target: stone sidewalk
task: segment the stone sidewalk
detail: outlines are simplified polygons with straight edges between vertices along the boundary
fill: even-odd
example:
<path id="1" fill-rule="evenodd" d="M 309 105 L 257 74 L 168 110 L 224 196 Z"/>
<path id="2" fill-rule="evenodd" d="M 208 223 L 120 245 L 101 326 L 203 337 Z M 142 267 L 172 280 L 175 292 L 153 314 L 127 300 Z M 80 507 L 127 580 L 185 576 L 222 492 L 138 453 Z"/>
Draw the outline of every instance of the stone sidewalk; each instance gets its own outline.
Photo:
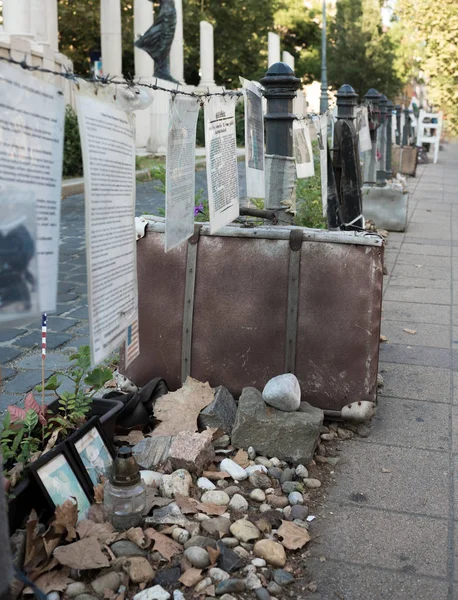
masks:
<path id="1" fill-rule="evenodd" d="M 404 234 L 389 234 L 386 254 L 388 274 L 385 279 L 382 332 L 389 340 L 381 345 L 380 369 L 385 381 L 370 437 L 342 443 L 342 459 L 336 468 L 334 485 L 328 490 L 328 500 L 314 531 L 317 536 L 309 569 L 318 583 L 318 593 L 311 595 L 318 600 L 454 600 L 458 598 L 457 534 L 455 528 L 454 468 L 458 455 L 458 402 L 453 398 L 458 380 L 458 309 L 458 292 L 453 288 L 458 275 L 458 144 L 445 146 L 437 165 L 419 166 L 416 179 L 408 180 L 411 194 L 408 231 Z M 404 332 L 405 328 L 417 331 L 415 335 Z"/>

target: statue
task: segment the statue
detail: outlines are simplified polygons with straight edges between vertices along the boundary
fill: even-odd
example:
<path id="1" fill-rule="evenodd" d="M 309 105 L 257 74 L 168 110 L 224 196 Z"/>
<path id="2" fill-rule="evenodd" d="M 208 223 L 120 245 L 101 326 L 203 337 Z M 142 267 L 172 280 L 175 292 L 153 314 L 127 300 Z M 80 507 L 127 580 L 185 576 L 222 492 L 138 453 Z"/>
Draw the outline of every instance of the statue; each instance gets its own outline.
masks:
<path id="1" fill-rule="evenodd" d="M 148 53 L 155 62 L 155 66 L 154 73 L 155 77 L 176 83 L 178 83 L 172 76 L 170 72 L 170 51 L 174 37 L 176 27 L 177 19 L 175 4 L 175 0 L 160 0 L 161 7 L 157 18 L 154 23 L 135 43 L 136 47 L 143 50 Z"/>

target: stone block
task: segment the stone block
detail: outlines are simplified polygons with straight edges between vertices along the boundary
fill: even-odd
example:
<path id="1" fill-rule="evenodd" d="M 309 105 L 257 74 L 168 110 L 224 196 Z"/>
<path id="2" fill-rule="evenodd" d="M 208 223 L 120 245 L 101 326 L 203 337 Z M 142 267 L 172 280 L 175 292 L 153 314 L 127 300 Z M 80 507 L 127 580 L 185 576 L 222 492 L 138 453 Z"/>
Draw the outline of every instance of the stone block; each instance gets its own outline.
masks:
<path id="1" fill-rule="evenodd" d="M 377 228 L 400 232 L 405 231 L 407 225 L 408 203 L 408 194 L 402 190 L 387 184 L 386 186 L 364 185 L 362 189 L 363 209 L 363 213 L 365 218 L 374 222 Z"/>
<path id="2" fill-rule="evenodd" d="M 240 397 L 236 419 L 232 433 L 232 442 L 235 447 L 242 448 L 254 447 L 257 454 L 270 457 L 274 457 L 295 463 L 306 464 L 312 460 L 315 448 L 319 438 L 320 428 L 323 422 L 323 411 L 310 405 L 306 402 L 301 402 L 299 411 L 290 413 L 277 410 L 271 407 L 267 407 L 262 398 L 261 392 L 254 388 L 245 388 Z"/>
<path id="3" fill-rule="evenodd" d="M 227 433 L 231 433 L 236 416 L 237 407 L 233 397 L 229 391 L 224 386 L 220 386 L 215 389 L 214 399 L 213 402 L 203 409 L 200 414 L 198 420 L 199 429 L 204 429 L 208 427 L 222 430 Z"/>
<path id="4" fill-rule="evenodd" d="M 171 445 L 173 440 L 173 436 L 152 436 L 144 439 L 133 447 L 133 455 L 142 469 L 151 470 L 158 465 L 164 462 L 168 459 Z"/>
<path id="5" fill-rule="evenodd" d="M 191 472 L 201 472 L 215 458 L 214 449 L 212 443 L 212 436 L 210 432 L 194 433 L 188 431 L 182 432 L 175 436 L 170 448 L 169 458 L 174 469 L 185 469 Z"/>

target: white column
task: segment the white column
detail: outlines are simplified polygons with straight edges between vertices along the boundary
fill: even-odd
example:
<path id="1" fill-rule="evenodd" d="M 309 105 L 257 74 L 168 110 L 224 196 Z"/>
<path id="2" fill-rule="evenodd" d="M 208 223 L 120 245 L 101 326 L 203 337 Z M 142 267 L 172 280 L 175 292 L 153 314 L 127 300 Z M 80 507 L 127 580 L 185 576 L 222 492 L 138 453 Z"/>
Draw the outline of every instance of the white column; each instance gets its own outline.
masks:
<path id="1" fill-rule="evenodd" d="M 215 86 L 214 75 L 214 46 L 213 25 L 205 21 L 200 21 L 200 86 Z"/>
<path id="2" fill-rule="evenodd" d="M 268 32 L 268 69 L 272 65 L 280 61 L 280 39 L 278 35 L 272 32 Z"/>
<path id="3" fill-rule="evenodd" d="M 104 74 L 114 76 L 122 74 L 122 48 L 121 25 L 121 11 L 120 0 L 101 0 L 101 42 L 102 66 Z"/>
<path id="4" fill-rule="evenodd" d="M 2 11 L 4 32 L 9 34 L 20 35 L 31 35 L 31 29 L 30 0 L 3 0 L 3 7 Z"/>
<path id="5" fill-rule="evenodd" d="M 47 0 L 35 0 L 31 4 L 31 24 L 32 32 L 36 41 L 42 43 L 48 43 L 48 27 Z"/>
<path id="6" fill-rule="evenodd" d="M 152 3 L 148 0 L 134 0 L 134 42 L 149 29 L 153 24 L 153 8 Z M 135 68 L 135 73 L 136 77 L 149 78 L 153 77 L 154 62 L 148 54 L 143 49 L 134 48 Z"/>
<path id="7" fill-rule="evenodd" d="M 183 19 L 182 0 L 175 0 L 175 4 L 177 17 L 177 21 L 175 34 L 170 53 L 170 70 L 172 77 L 181 83 L 184 83 L 184 57 L 183 48 L 184 44 L 183 27 Z"/>
<path id="8" fill-rule="evenodd" d="M 287 51 L 283 51 L 282 56 L 282 61 L 285 63 L 294 71 L 295 67 L 295 59 L 293 55 Z"/>
<path id="9" fill-rule="evenodd" d="M 47 17 L 48 21 L 47 28 L 47 40 L 50 45 L 52 50 L 56 52 L 59 50 L 59 36 L 58 13 L 58 0 L 46 0 L 47 8 Z"/>

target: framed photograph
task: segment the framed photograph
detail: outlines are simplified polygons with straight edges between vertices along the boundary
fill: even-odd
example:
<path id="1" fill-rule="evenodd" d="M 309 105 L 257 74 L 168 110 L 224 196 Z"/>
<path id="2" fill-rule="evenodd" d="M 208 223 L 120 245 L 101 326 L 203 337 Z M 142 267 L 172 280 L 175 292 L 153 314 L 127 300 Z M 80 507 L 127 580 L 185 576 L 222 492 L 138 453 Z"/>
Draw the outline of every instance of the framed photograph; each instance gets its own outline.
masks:
<path id="1" fill-rule="evenodd" d="M 74 434 L 67 439 L 67 443 L 71 452 L 81 471 L 86 477 L 88 483 L 92 488 L 102 483 L 103 479 L 109 478 L 114 456 L 114 450 L 107 440 L 105 436 L 98 417 L 94 416 L 87 423 Z"/>
<path id="2" fill-rule="evenodd" d="M 77 465 L 73 459 L 65 444 L 60 444 L 30 465 L 30 472 L 36 481 L 47 501 L 49 510 L 53 511 L 57 505 L 61 505 L 68 499 L 78 503 L 78 520 L 86 519 L 91 503 L 90 490 L 86 481 L 82 478 Z"/>

